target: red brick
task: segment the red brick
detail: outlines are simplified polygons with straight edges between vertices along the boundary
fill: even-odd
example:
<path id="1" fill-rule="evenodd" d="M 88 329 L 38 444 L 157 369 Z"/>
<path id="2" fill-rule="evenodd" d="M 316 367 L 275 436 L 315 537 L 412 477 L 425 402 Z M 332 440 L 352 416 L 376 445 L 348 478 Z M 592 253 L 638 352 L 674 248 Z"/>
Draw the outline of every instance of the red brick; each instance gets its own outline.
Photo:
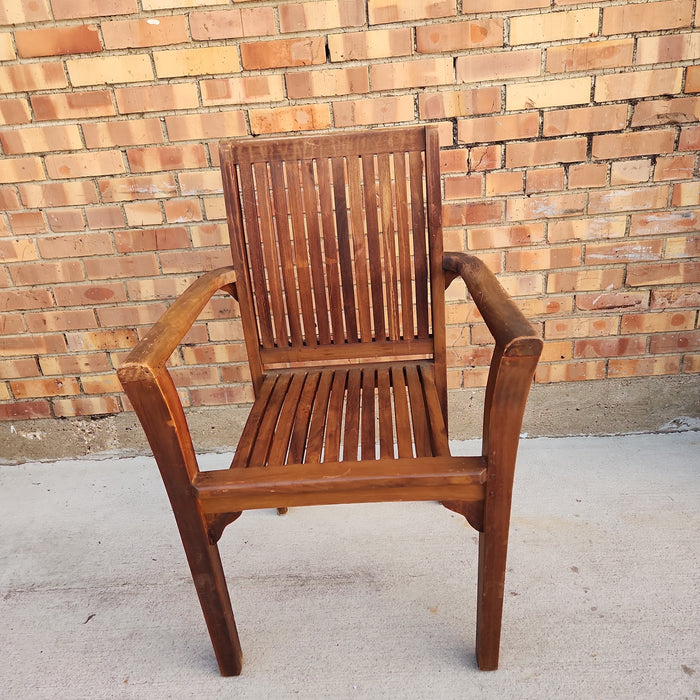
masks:
<path id="1" fill-rule="evenodd" d="M 683 127 L 681 130 L 678 147 L 678 151 L 692 151 L 700 149 L 700 126 L 693 126 L 689 127 Z"/>
<path id="2" fill-rule="evenodd" d="M 575 267 L 580 264 L 581 256 L 581 248 L 577 245 L 564 247 L 554 247 L 506 252 L 506 259 L 505 268 L 507 272 L 519 271 L 543 270 L 557 268 Z"/>
<path id="3" fill-rule="evenodd" d="M 481 228 L 473 228 L 468 231 L 468 244 L 470 250 L 496 248 L 527 245 L 544 242 L 544 226 L 540 222 L 535 224 Z"/>
<path id="4" fill-rule="evenodd" d="M 26 157 L 22 158 L 3 159 L 3 167 L 0 171 L 0 183 L 14 183 L 45 179 L 41 159 L 37 157 Z"/>
<path id="5" fill-rule="evenodd" d="M 0 124 L 6 125 L 28 123 L 32 121 L 31 112 L 27 100 L 23 98 L 6 98 L 0 101 Z"/>
<path id="6" fill-rule="evenodd" d="M 700 38 L 696 32 L 687 34 L 672 34 L 649 37 L 639 37 L 638 42 L 637 55 L 636 60 L 638 64 L 646 64 L 692 60 L 700 58 Z"/>
<path id="7" fill-rule="evenodd" d="M 18 401 L 5 404 L 0 404 L 0 420 L 26 420 L 40 418 L 50 418 L 50 408 L 47 401 Z M 2 8 L 0 8 L 0 13 L 2 12 Z"/>
<path id="8" fill-rule="evenodd" d="M 14 0 L 0 6 L 0 25 L 15 25 L 33 22 L 39 22 L 51 19 L 48 0 Z"/>
<path id="9" fill-rule="evenodd" d="M 120 150 L 85 153 L 54 155 L 46 155 L 45 160 L 49 178 L 56 179 L 99 176 L 113 174 L 120 174 L 126 172 Z"/>
<path id="10" fill-rule="evenodd" d="M 158 172 L 165 170 L 176 170 L 192 168 L 201 168 L 207 165 L 205 150 L 203 144 L 190 144 L 178 146 L 164 146 L 148 148 L 133 148 L 126 151 L 131 173 Z"/>
<path id="11" fill-rule="evenodd" d="M 668 153 L 674 150 L 675 131 L 670 129 L 648 130 L 638 132 L 617 134 L 602 134 L 593 136 L 592 154 L 595 159 L 609 159 L 626 158 L 641 155 Z"/>
<path id="12" fill-rule="evenodd" d="M 198 100 L 196 84 L 188 82 L 189 83 L 166 84 L 138 87 L 116 88 L 115 92 L 119 113 L 124 114 L 139 113 L 149 111 L 165 111 L 194 108 L 198 107 Z"/>
<path id="13" fill-rule="evenodd" d="M 521 114 L 490 116 L 458 120 L 458 142 L 465 143 L 492 142 L 496 141 L 513 140 L 536 137 L 539 129 L 539 116 L 535 111 Z"/>
<path id="14" fill-rule="evenodd" d="M 19 57 L 27 58 L 84 53 L 102 52 L 102 48 L 97 25 L 82 24 L 73 26 L 42 29 L 38 28 L 14 32 Z"/>
<path id="15" fill-rule="evenodd" d="M 0 360 L 0 375 L 5 379 L 32 377 L 39 376 L 39 369 L 36 358 L 20 358 L 11 360 Z"/>
<path id="16" fill-rule="evenodd" d="M 166 277 L 159 277 L 155 279 L 146 279 L 130 280 L 126 282 L 128 297 L 131 301 L 142 301 L 156 299 L 173 299 L 183 293 L 194 280 L 195 276 L 179 276 L 177 277 L 170 276 Z"/>
<path id="17" fill-rule="evenodd" d="M 580 137 L 568 139 L 560 139 L 527 143 L 514 143 L 506 145 L 506 167 L 510 168 L 573 162 L 586 160 L 587 138 Z"/>
<path id="18" fill-rule="evenodd" d="M 564 189 L 564 167 L 557 167 L 555 168 L 546 168 L 531 170 L 527 170 L 526 181 L 526 192 L 530 193 L 539 192 L 556 191 Z"/>
<path id="19" fill-rule="evenodd" d="M 470 0 L 462 9 L 463 14 L 480 13 L 503 12 L 514 10 L 518 10 L 542 8 L 550 6 L 550 0 Z"/>
<path id="20" fill-rule="evenodd" d="M 241 45 L 241 59 L 243 67 L 248 70 L 256 70 L 292 66 L 306 66 L 326 63 L 325 46 L 322 37 L 301 37 L 301 38 L 266 41 L 258 41 Z"/>
<path id="21" fill-rule="evenodd" d="M 95 397 L 55 400 L 53 403 L 54 414 L 59 417 L 95 416 L 99 415 L 119 413 L 121 409 L 118 398 L 108 396 L 106 397 Z"/>
<path id="22" fill-rule="evenodd" d="M 340 3 L 329 0 L 316 0 L 312 2 L 302 2 L 280 5 L 278 9 L 279 13 L 280 29 L 282 33 L 308 31 L 318 29 L 344 28 L 355 26 L 361 26 L 365 24 L 365 0 L 350 0 Z"/>
<path id="23" fill-rule="evenodd" d="M 683 72 L 683 68 L 670 68 L 668 69 L 646 70 L 633 72 L 615 73 L 596 76 L 594 98 L 596 102 L 603 102 L 621 100 L 628 101 L 635 98 L 672 94 L 680 92 Z"/>
<path id="24" fill-rule="evenodd" d="M 169 250 L 189 247 L 190 242 L 187 230 L 182 227 L 161 228 L 115 231 L 114 236 L 118 253 L 129 253 L 146 251 Z"/>
<path id="25" fill-rule="evenodd" d="M 179 223 L 184 222 L 199 221 L 203 219 L 201 206 L 199 200 L 194 199 L 184 199 L 166 200 L 164 203 L 164 209 L 167 223 Z"/>
<path id="26" fill-rule="evenodd" d="M 579 360 L 572 363 L 542 364 L 536 369 L 535 380 L 536 383 L 550 383 L 564 381 L 600 380 L 605 378 L 605 361 L 583 361 Z"/>
<path id="27" fill-rule="evenodd" d="M 162 252 L 159 256 L 161 263 L 162 273 L 169 274 L 188 272 L 194 272 L 199 273 L 205 270 L 215 269 L 219 267 L 231 264 L 231 251 L 224 248 L 218 248 L 216 249 L 206 249 L 181 252 Z"/>
<path id="28" fill-rule="evenodd" d="M 228 138 L 246 135 L 246 126 L 244 112 L 240 111 L 231 111 L 227 112 L 218 112 L 168 116 L 165 119 L 169 141 L 201 140 L 219 138 Z"/>
<path id="29" fill-rule="evenodd" d="M 371 98 L 360 100 L 346 100 L 333 103 L 334 123 L 336 127 L 344 127 L 362 125 L 387 124 L 410 121 L 414 121 L 414 98 L 410 95 L 380 98 Z"/>
<path id="30" fill-rule="evenodd" d="M 476 171 L 491 170 L 502 167 L 503 155 L 503 147 L 499 145 L 489 145 L 491 146 L 472 147 L 469 152 L 469 165 L 470 169 Z"/>
<path id="31" fill-rule="evenodd" d="M 38 208 L 48 206 L 83 205 L 94 204 L 98 202 L 97 191 L 93 182 L 86 181 L 49 183 L 37 185 L 21 185 L 19 188 L 22 201 L 27 208 Z"/>
<path id="32" fill-rule="evenodd" d="M 270 109 L 254 109 L 248 110 L 252 134 L 279 133 L 286 133 L 300 131 L 329 128 L 331 124 L 330 112 L 327 104 L 312 104 Z"/>
<path id="33" fill-rule="evenodd" d="M 8 213 L 8 220 L 13 233 L 17 235 L 28 235 L 46 232 L 48 229 L 41 211 L 24 211 L 22 212 Z"/>
<path id="34" fill-rule="evenodd" d="M 411 21 L 422 19 L 433 19 L 452 16 L 456 15 L 456 0 L 415 0 L 407 3 L 394 0 L 368 0 L 368 12 L 370 24 L 376 24 Z"/>
<path id="35" fill-rule="evenodd" d="M 161 317 L 167 308 L 166 303 L 158 303 L 154 304 L 122 305 L 115 307 L 104 307 L 97 310 L 100 326 L 104 328 L 131 327 L 138 325 L 144 325 L 151 326 Z"/>
<path id="36" fill-rule="evenodd" d="M 388 29 L 370 30 L 334 34 L 328 35 L 328 47 L 331 62 L 362 60 L 403 56 L 413 54 L 413 36 L 410 28 L 406 27 Z"/>
<path id="37" fill-rule="evenodd" d="M 49 62 L 45 63 L 28 63 L 0 66 L 0 93 L 12 93 L 30 91 L 60 89 L 67 87 L 68 83 L 62 63 Z"/>
<path id="38" fill-rule="evenodd" d="M 691 66 L 687 68 L 686 76 L 685 91 L 687 93 L 695 93 L 700 92 L 700 73 L 699 66 Z"/>
<path id="39" fill-rule="evenodd" d="M 88 332 L 70 332 L 65 334 L 68 343 L 68 347 L 71 351 L 104 350 L 123 348 L 132 348 L 135 344 L 137 340 L 135 332 L 127 329 L 115 329 L 113 330 L 103 330 Z"/>
<path id="40" fill-rule="evenodd" d="M 510 51 L 492 52 L 456 57 L 456 73 L 458 82 L 479 82 L 492 81 L 520 77 L 538 76 L 541 72 L 541 54 L 538 49 Z"/>
<path id="41" fill-rule="evenodd" d="M 590 214 L 624 211 L 635 211 L 641 209 L 657 209 L 665 207 L 668 200 L 668 185 L 654 186 L 621 189 L 610 191 L 596 191 L 590 193 L 588 210 Z"/>
<path id="42" fill-rule="evenodd" d="M 37 259 L 38 255 L 33 240 L 25 238 L 23 239 L 0 239 L 0 259 L 5 263 L 33 260 Z"/>
<path id="43" fill-rule="evenodd" d="M 661 259 L 663 240 L 629 241 L 612 243 L 590 244 L 586 245 L 585 265 L 599 265 L 614 262 L 635 262 Z"/>
<path id="44" fill-rule="evenodd" d="M 183 43 L 188 42 L 187 23 L 185 15 L 177 15 L 169 16 L 165 15 L 157 17 L 149 17 L 148 19 L 130 20 L 102 21 L 101 26 L 106 49 L 142 48 Z"/>
<path id="45" fill-rule="evenodd" d="M 0 141 L 6 154 L 13 155 L 32 153 L 41 153 L 68 150 L 77 150 L 83 147 L 78 125 L 70 125 L 63 125 L 21 128 L 15 128 L 0 132 Z"/>
<path id="46" fill-rule="evenodd" d="M 608 377 L 645 376 L 673 374 L 678 373 L 680 365 L 680 357 L 656 357 L 654 358 L 624 359 L 610 359 L 608 366 Z"/>
<path id="47" fill-rule="evenodd" d="M 93 207 L 86 209 L 86 214 L 88 225 L 91 229 L 108 229 L 119 228 L 124 225 L 124 218 L 122 210 L 119 206 L 107 206 Z"/>
<path id="48" fill-rule="evenodd" d="M 224 104 L 246 104 L 260 102 L 274 102 L 282 100 L 285 95 L 284 82 L 281 75 L 253 75 L 230 78 L 217 78 L 209 80 L 202 80 L 200 84 L 202 95 L 202 102 L 204 106 L 210 106 Z"/>
<path id="49" fill-rule="evenodd" d="M 135 254 L 113 259 L 93 258 L 85 259 L 84 264 L 88 278 L 92 280 L 99 280 L 157 275 L 159 271 L 155 254 Z"/>
<path id="50" fill-rule="evenodd" d="M 700 348 L 700 331 L 687 331 L 689 332 L 669 333 L 665 333 L 651 336 L 650 341 L 649 352 L 655 354 L 663 354 L 684 352 L 697 352 Z"/>
<path id="51" fill-rule="evenodd" d="M 577 340 L 574 343 L 574 358 L 603 358 L 645 354 L 646 345 L 646 341 L 644 337 L 615 337 L 613 338 L 608 338 Z"/>
<path id="52" fill-rule="evenodd" d="M 13 282 L 17 286 L 30 286 L 82 281 L 85 277 L 81 263 L 75 260 L 67 260 L 59 262 L 46 262 L 28 263 L 12 266 L 10 270 Z"/>
<path id="53" fill-rule="evenodd" d="M 543 136 L 554 136 L 575 134 L 598 131 L 612 131 L 624 129 L 627 118 L 627 105 L 620 104 L 601 107 L 586 107 L 548 111 L 544 113 Z"/>
<path id="54" fill-rule="evenodd" d="M 354 67 L 337 69 L 308 71 L 289 73 L 286 76 L 287 91 L 290 99 L 301 99 L 315 97 L 365 93 L 369 91 L 369 83 L 367 67 Z"/>
<path id="55" fill-rule="evenodd" d="M 459 116 L 467 116 L 491 113 L 500 110 L 501 106 L 500 87 L 488 87 L 449 92 L 442 91 L 435 93 L 421 92 L 418 97 L 419 101 L 419 114 L 422 119 L 441 119 Z"/>
<path id="56" fill-rule="evenodd" d="M 490 47 L 503 47 L 503 19 L 484 19 L 423 26 L 416 27 L 416 45 L 418 53 L 432 53 L 451 52 L 468 49 Z"/>
<path id="57" fill-rule="evenodd" d="M 221 39 L 268 35 L 276 34 L 274 7 L 250 7 L 239 10 L 220 10 L 197 12 L 191 12 L 189 16 L 192 39 L 199 40 Z"/>
<path id="58" fill-rule="evenodd" d="M 650 286 L 662 284 L 700 284 L 700 263 L 694 262 L 673 262 L 671 263 L 648 263 L 628 266 L 626 281 L 628 286 Z"/>
<path id="59" fill-rule="evenodd" d="M 91 17 L 108 17 L 114 15 L 132 14 L 138 12 L 137 0 L 51 0 L 51 4 L 53 11 L 54 19 L 58 20 Z"/>
<path id="60" fill-rule="evenodd" d="M 696 355 L 689 355 L 685 355 L 683 362 L 682 371 L 690 373 L 695 371 L 695 373 L 700 372 L 700 354 Z"/>
<path id="61" fill-rule="evenodd" d="M 164 139 L 160 120 L 156 118 L 134 119 L 104 122 L 85 122 L 82 126 L 87 148 L 92 149 L 108 147 L 138 145 L 153 143 L 162 143 Z"/>
<path id="62" fill-rule="evenodd" d="M 558 272 L 550 273 L 547 278 L 547 293 L 608 290 L 622 287 L 624 268 L 606 268 L 589 270 Z"/>
<path id="63" fill-rule="evenodd" d="M 107 180 L 100 180 L 98 184 L 103 202 L 115 202 L 168 197 L 176 196 L 176 188 L 174 176 L 168 173 L 163 174 L 138 176 L 121 178 L 111 178 Z"/>
<path id="64" fill-rule="evenodd" d="M 691 26 L 692 18 L 692 0 L 663 0 L 659 2 L 647 2 L 637 7 L 629 4 L 607 7 L 603 8 L 603 17 L 602 32 L 606 35 L 653 31 Z"/>
<path id="65" fill-rule="evenodd" d="M 551 339 L 572 338 L 603 337 L 616 334 L 618 323 L 618 317 L 605 316 L 603 317 L 579 317 L 563 319 L 553 319 L 545 321 L 545 339 Z"/>
<path id="66" fill-rule="evenodd" d="M 109 234 L 98 232 L 89 233 L 70 236 L 58 236 L 42 237 L 38 239 L 37 243 L 42 256 L 48 258 L 82 257 L 94 255 L 102 255 L 114 253 Z"/>
<path id="67" fill-rule="evenodd" d="M 651 292 L 651 308 L 673 308 L 696 307 L 700 307 L 700 289 L 695 289 L 686 287 L 677 289 L 653 289 Z"/>
<path id="68" fill-rule="evenodd" d="M 483 176 L 476 174 L 469 175 L 462 175 L 447 177 L 444 178 L 445 199 L 459 199 L 479 197 L 482 195 Z"/>
<path id="69" fill-rule="evenodd" d="M 54 294 L 58 305 L 70 307 L 80 305 L 93 306 L 97 304 L 118 304 L 126 301 L 126 295 L 123 283 L 104 283 L 100 284 L 67 285 L 63 284 L 54 287 Z"/>
<path id="70" fill-rule="evenodd" d="M 75 355 L 52 357 L 40 357 L 39 362 L 43 375 L 66 375 L 83 373 L 104 372 L 109 371 L 111 367 L 106 353 L 95 353 L 86 355 Z"/>
<path id="71" fill-rule="evenodd" d="M 629 310 L 648 308 L 649 292 L 636 292 L 634 293 L 606 293 L 584 294 L 576 294 L 576 308 L 585 311 Z"/>
<path id="72" fill-rule="evenodd" d="M 485 190 L 487 196 L 496 196 L 505 194 L 524 193 L 524 173 L 520 171 L 493 172 L 487 173 L 485 181 Z"/>
<path id="73" fill-rule="evenodd" d="M 94 328 L 96 324 L 95 315 L 94 311 L 85 309 L 63 309 L 46 312 L 25 314 L 25 318 L 28 330 L 33 333 L 50 332 L 69 330 Z"/>
<path id="74" fill-rule="evenodd" d="M 9 187 L 0 187 L 0 210 L 7 211 L 20 209 L 21 205 L 17 194 L 13 188 Z"/>
<path id="75" fill-rule="evenodd" d="M 93 90 L 85 92 L 73 91 L 66 93 L 31 95 L 30 99 L 36 119 L 40 121 L 47 120 L 81 119 L 115 115 L 115 111 L 112 102 L 111 92 L 106 90 Z"/>
<path id="76" fill-rule="evenodd" d="M 41 336 L 36 334 L 32 335 L 26 334 L 15 338 L 10 337 L 2 339 L 3 349 L 3 353 L 5 357 L 18 356 L 39 356 L 55 354 L 61 354 L 67 352 L 67 346 L 63 335 L 57 334 Z"/>
<path id="77" fill-rule="evenodd" d="M 484 202 L 482 203 L 474 203 L 447 205 L 443 205 L 443 226 L 468 226 L 501 221 L 502 217 L 502 205 L 498 202 Z"/>
<path id="78" fill-rule="evenodd" d="M 46 210 L 46 214 L 50 229 L 54 232 L 70 232 L 81 231 L 85 229 L 85 221 L 83 217 L 83 211 L 80 209 L 57 209 L 52 210 Z"/>
<path id="79" fill-rule="evenodd" d="M 547 48 L 546 53 L 546 73 L 587 71 L 608 68 L 631 66 L 633 61 L 634 49 L 634 39 L 611 40 L 594 42 L 582 42 Z"/>
<path id="80" fill-rule="evenodd" d="M 211 385 L 217 385 L 221 383 L 221 379 L 218 368 L 214 367 L 187 367 L 183 368 L 177 368 L 170 372 L 176 386 L 181 387 Z M 233 381 L 228 379 L 224 379 L 224 384 Z M 244 380 L 232 380 L 240 382 Z"/>
<path id="81" fill-rule="evenodd" d="M 665 124 L 694 123 L 700 120 L 700 98 L 690 97 L 683 97 L 664 100 L 640 101 L 635 106 L 631 126 L 660 126 Z"/>
<path id="82" fill-rule="evenodd" d="M 403 88 L 423 87 L 454 83 L 454 71 L 452 59 L 444 57 L 424 58 L 407 61 L 397 61 L 390 63 L 370 65 L 370 76 L 373 91 L 393 90 Z"/>

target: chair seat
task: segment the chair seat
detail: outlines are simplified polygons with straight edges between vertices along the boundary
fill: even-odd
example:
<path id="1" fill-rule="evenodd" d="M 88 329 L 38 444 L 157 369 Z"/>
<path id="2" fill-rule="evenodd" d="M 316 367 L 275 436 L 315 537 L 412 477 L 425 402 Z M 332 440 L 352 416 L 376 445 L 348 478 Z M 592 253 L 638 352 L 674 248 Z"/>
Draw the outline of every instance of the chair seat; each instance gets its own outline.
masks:
<path id="1" fill-rule="evenodd" d="M 431 363 L 418 361 L 383 364 L 339 366 L 326 368 L 287 370 L 269 373 L 264 380 L 244 428 L 231 467 L 238 468 L 417 457 L 449 456 L 448 440 Z"/>

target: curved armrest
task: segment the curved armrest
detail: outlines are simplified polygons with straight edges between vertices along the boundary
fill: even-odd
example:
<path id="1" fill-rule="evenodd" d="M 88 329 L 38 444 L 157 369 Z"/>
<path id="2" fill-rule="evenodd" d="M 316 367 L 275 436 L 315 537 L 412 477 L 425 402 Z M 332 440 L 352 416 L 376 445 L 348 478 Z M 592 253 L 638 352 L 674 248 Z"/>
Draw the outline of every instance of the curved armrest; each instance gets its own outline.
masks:
<path id="1" fill-rule="evenodd" d="M 446 252 L 443 257 L 443 268 L 446 274 L 446 287 L 458 276 L 464 280 L 470 294 L 497 344 L 506 356 L 539 356 L 543 343 L 535 330 L 484 263 L 476 257 L 465 253 L 455 252 Z"/>
<path id="2" fill-rule="evenodd" d="M 224 289 L 237 300 L 235 269 L 229 266 L 210 271 L 192 283 L 184 293 L 178 297 L 163 315 L 151 328 L 145 336 L 130 353 L 118 372 L 121 381 L 136 380 L 145 370 L 150 374 L 156 374 L 164 365 L 174 350 L 191 327 L 206 304 L 217 290 Z"/>

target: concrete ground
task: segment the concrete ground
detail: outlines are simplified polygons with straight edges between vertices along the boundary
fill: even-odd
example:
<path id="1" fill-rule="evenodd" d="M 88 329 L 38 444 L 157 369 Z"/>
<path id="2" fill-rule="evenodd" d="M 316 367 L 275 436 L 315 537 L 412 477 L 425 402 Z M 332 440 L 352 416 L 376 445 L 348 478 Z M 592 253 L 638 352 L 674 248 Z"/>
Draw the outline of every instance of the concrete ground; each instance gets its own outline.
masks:
<path id="1" fill-rule="evenodd" d="M 0 467 L 0 696 L 7 698 L 462 698 L 689 698 L 700 695 L 700 569 L 698 562 L 700 519 L 700 432 L 595 438 L 541 438 L 522 441 L 514 499 L 500 671 L 480 673 L 474 663 L 476 536 L 461 518 L 432 503 L 343 506 L 293 509 L 283 518 L 270 511 L 248 512 L 225 531 L 221 547 L 245 655 L 243 674 L 237 678 L 220 678 L 172 518 L 155 465 L 146 457 L 30 464 Z M 454 452 L 476 453 L 476 443 L 454 443 Z M 211 467 L 225 464 L 226 456 L 209 454 L 203 461 Z"/>

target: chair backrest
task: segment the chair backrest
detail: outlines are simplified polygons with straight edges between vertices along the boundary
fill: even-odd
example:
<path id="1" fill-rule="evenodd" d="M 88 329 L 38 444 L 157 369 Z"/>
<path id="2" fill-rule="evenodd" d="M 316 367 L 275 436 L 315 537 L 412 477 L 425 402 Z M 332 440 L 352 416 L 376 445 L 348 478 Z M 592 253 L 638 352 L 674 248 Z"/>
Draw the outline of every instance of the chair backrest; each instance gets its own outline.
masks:
<path id="1" fill-rule="evenodd" d="M 220 144 L 221 167 L 242 320 L 255 389 L 268 368 L 298 364 L 321 365 L 339 361 L 368 361 L 393 357 L 432 357 L 444 372 L 444 292 L 438 135 L 436 125 L 274 139 L 227 140 Z"/>

